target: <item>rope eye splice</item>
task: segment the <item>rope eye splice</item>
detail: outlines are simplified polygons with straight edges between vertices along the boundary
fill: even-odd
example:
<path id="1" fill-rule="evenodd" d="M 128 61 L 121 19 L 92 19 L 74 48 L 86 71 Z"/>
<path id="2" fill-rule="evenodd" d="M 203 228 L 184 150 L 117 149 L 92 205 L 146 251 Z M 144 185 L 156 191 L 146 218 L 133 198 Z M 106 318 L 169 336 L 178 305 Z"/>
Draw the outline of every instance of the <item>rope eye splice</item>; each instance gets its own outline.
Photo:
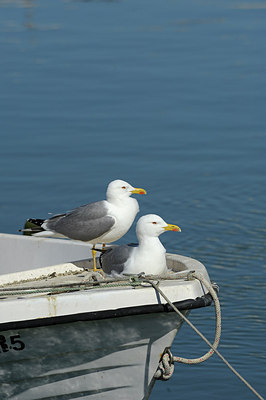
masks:
<path id="1" fill-rule="evenodd" d="M 189 364 L 198 364 L 210 358 L 215 352 L 220 358 L 235 375 L 252 391 L 255 396 L 261 400 L 265 399 L 242 377 L 222 355 L 217 349 L 220 340 L 221 332 L 221 314 L 219 300 L 214 288 L 216 288 L 216 284 L 210 285 L 208 281 L 200 274 L 194 271 L 189 274 L 188 279 L 198 279 L 209 291 L 214 301 L 216 313 L 216 330 L 214 343 L 212 345 L 207 339 L 175 306 L 170 300 L 154 282 L 146 279 L 145 282 L 150 284 L 168 303 L 179 316 L 186 321 L 191 328 L 209 345 L 210 349 L 208 352 L 201 357 L 194 359 L 185 359 L 187 358 L 173 356 L 169 348 L 166 348 L 161 357 L 157 370 L 154 375 L 154 378 L 165 381 L 172 377 L 174 370 L 174 362 L 179 362 Z"/>

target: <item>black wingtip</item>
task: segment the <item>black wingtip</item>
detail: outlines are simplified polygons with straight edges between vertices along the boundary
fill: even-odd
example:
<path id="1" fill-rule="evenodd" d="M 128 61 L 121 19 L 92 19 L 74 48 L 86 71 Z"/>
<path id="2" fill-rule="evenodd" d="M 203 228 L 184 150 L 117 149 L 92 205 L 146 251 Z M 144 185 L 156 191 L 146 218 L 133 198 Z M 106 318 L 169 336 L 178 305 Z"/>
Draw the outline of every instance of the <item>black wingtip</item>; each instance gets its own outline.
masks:
<path id="1" fill-rule="evenodd" d="M 24 236 L 25 235 L 30 236 L 36 233 L 43 231 L 43 228 L 41 227 L 42 223 L 43 225 L 44 219 L 42 219 L 28 218 L 25 223 L 24 228 L 19 230 L 19 232 L 22 232 Z"/>
<path id="2" fill-rule="evenodd" d="M 35 226 L 42 227 L 40 226 L 44 223 L 44 219 L 32 218 L 30 218 L 26 221 L 25 226 L 28 222 L 28 224 L 33 224 Z"/>

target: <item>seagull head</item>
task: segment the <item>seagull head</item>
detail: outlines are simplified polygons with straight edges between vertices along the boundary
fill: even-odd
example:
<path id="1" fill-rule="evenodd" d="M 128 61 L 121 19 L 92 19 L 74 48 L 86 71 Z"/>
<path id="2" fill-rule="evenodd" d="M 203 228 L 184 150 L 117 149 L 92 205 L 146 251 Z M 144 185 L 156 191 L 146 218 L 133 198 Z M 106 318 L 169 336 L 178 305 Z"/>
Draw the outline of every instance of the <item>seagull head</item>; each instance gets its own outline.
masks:
<path id="1" fill-rule="evenodd" d="M 136 188 L 131 185 L 125 181 L 121 180 L 115 180 L 111 182 L 110 182 L 108 186 L 106 196 L 107 194 L 107 200 L 114 198 L 117 199 L 123 199 L 128 197 L 135 193 L 136 194 L 146 194 L 145 190 L 141 188 Z"/>
<path id="2" fill-rule="evenodd" d="M 172 231 L 181 232 L 181 229 L 176 225 L 166 223 L 160 216 L 153 214 L 147 214 L 149 215 L 142 216 L 138 221 L 136 227 L 136 232 L 138 237 L 143 236 L 158 237 L 158 236 L 166 231 Z"/>

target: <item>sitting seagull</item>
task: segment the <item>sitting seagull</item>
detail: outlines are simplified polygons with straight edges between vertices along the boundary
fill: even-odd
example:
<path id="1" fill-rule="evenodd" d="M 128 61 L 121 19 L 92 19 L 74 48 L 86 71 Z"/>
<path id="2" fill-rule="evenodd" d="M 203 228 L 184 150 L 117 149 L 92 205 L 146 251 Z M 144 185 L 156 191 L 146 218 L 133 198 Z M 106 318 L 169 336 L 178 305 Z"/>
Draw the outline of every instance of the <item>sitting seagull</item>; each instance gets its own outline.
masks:
<path id="1" fill-rule="evenodd" d="M 138 245 L 128 245 L 114 246 L 106 249 L 100 256 L 100 263 L 104 272 L 107 274 L 138 274 L 143 272 L 147 275 L 160 275 L 167 272 L 166 259 L 165 255 L 166 251 L 159 239 L 158 236 L 166 231 L 182 231 L 179 227 L 175 225 L 167 224 L 160 216 L 152 214 L 148 214 L 139 219 L 136 226 L 136 232 L 139 243 Z"/>
<path id="2" fill-rule="evenodd" d="M 79 207 L 69 212 L 63 214 L 59 214 L 45 220 L 37 219 L 31 219 L 27 220 L 25 227 L 30 224 L 35 224 L 34 228 L 21 230 L 27 233 L 36 236 L 44 236 L 65 237 L 74 240 L 79 240 L 93 244 L 92 252 L 93 254 L 93 270 L 96 271 L 96 255 L 95 244 L 100 243 L 104 245 L 115 241 L 121 238 L 130 228 L 139 210 L 139 206 L 137 200 L 129 197 L 134 193 L 141 194 L 146 194 L 146 190 L 139 188 L 134 188 L 128 183 L 122 180 L 116 180 L 109 183 L 106 194 L 106 200 L 90 203 Z"/>

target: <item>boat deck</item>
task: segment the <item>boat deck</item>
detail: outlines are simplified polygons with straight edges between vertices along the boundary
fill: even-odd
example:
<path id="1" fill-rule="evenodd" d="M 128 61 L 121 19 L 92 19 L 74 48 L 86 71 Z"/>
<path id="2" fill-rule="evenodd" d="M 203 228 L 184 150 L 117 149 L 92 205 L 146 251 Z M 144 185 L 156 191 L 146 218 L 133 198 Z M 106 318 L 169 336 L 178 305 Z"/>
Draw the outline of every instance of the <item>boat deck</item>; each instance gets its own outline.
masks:
<path id="1" fill-rule="evenodd" d="M 44 294 L 68 292 L 78 290 L 91 289 L 99 287 L 108 287 L 115 286 L 116 288 L 123 287 L 127 285 L 133 287 L 139 286 L 134 281 L 138 280 L 138 276 L 131 276 L 119 275 L 112 277 L 106 275 L 100 267 L 98 257 L 97 260 L 97 271 L 93 272 L 93 266 L 92 259 L 83 260 L 66 263 L 10 274 L 0 276 L 0 300 L 12 296 L 21 294 L 35 296 Z M 187 275 L 189 271 L 196 270 L 200 268 L 202 273 L 207 273 L 203 265 L 194 259 L 174 254 L 166 254 L 168 270 L 167 275 L 159 276 L 148 276 L 144 278 L 155 280 L 180 280 L 187 280 Z"/>
<path id="2" fill-rule="evenodd" d="M 95 273 L 92 268 L 92 260 L 83 260 L 81 261 L 54 266 L 52 273 L 51 268 L 39 270 L 39 277 L 29 277 L 26 270 L 24 275 L 20 273 L 17 282 L 14 277 L 7 283 L 0 285 L 0 300 L 6 300 L 12 298 L 33 297 L 47 295 L 73 292 L 83 290 L 116 288 L 116 290 L 128 287 L 133 288 L 146 286 L 144 282 L 140 283 L 140 279 L 144 279 L 144 276 L 121 276 L 111 277 L 107 275 L 99 268 Z M 178 279 L 180 282 L 186 280 L 187 273 L 184 274 L 182 270 L 178 272 L 169 269 L 167 275 L 158 277 L 154 276 L 145 277 L 154 280 L 160 279 L 160 281 L 174 281 Z M 72 269 L 68 268 L 72 265 Z"/>

